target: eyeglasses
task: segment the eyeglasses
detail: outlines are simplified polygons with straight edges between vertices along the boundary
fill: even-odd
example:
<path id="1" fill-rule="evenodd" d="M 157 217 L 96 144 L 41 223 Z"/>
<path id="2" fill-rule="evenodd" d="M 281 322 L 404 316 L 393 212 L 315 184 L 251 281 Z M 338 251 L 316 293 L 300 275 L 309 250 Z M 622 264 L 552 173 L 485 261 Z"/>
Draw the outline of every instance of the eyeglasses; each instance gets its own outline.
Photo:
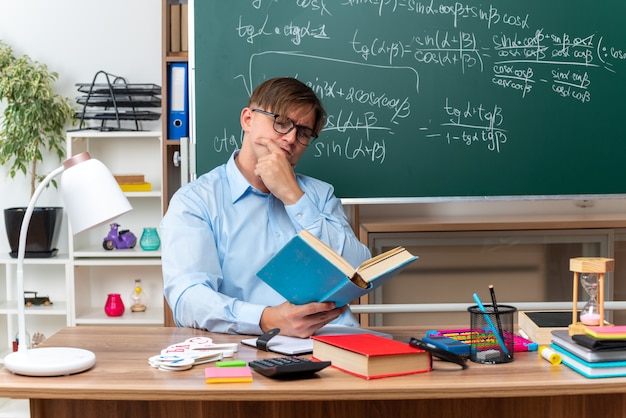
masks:
<path id="1" fill-rule="evenodd" d="M 258 112 L 274 118 L 273 129 L 280 134 L 289 134 L 295 127 L 296 131 L 296 139 L 301 145 L 308 146 L 318 137 L 311 128 L 305 126 L 297 125 L 290 119 L 286 117 L 259 109 L 252 109 L 253 112 Z"/>

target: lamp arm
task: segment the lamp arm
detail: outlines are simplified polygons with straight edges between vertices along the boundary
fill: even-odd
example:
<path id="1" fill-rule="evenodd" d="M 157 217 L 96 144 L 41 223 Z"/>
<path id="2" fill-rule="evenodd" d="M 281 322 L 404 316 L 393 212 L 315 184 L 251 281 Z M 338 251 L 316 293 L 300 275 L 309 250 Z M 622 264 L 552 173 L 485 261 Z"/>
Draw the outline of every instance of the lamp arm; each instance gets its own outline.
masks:
<path id="1" fill-rule="evenodd" d="M 33 212 L 40 195 L 50 182 L 54 178 L 64 171 L 65 167 L 61 166 L 48 174 L 36 189 L 28 205 L 22 221 L 20 232 L 18 247 L 18 256 L 17 261 L 16 276 L 18 324 L 18 351 L 22 352 L 27 350 L 25 318 L 24 280 L 24 264 L 26 245 L 26 241 L 28 229 Z"/>

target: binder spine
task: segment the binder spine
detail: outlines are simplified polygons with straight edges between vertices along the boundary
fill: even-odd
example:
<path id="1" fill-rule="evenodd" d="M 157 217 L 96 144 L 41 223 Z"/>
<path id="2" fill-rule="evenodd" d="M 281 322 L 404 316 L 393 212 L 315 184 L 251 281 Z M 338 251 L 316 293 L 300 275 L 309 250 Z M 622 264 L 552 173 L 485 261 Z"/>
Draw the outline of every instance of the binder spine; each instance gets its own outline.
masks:
<path id="1" fill-rule="evenodd" d="M 189 137 L 189 118 L 188 105 L 189 101 L 188 94 L 188 70 L 187 63 L 171 63 L 169 69 L 169 83 L 170 89 L 169 93 L 168 114 L 168 139 L 180 140 L 180 137 Z"/>

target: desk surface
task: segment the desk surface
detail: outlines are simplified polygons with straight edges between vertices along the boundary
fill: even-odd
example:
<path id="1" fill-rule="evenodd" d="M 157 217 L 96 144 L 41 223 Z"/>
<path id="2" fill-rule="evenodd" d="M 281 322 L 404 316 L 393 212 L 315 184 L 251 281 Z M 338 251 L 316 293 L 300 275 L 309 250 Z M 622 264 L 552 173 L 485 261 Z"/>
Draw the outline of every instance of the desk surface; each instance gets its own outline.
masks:
<path id="1" fill-rule="evenodd" d="M 92 370 L 75 375 L 49 378 L 37 378 L 12 375 L 5 369 L 0 372 L 0 394 L 15 398 L 114 400 L 152 401 L 201 400 L 237 401 L 292 400 L 296 391 L 299 401 L 419 399 L 524 397 L 619 393 L 626 393 L 626 378 L 586 379 L 564 366 L 553 366 L 535 353 L 516 353 L 513 363 L 497 365 L 482 365 L 471 363 L 468 370 L 450 369 L 447 363 L 435 362 L 433 372 L 367 381 L 332 368 L 324 369 L 316 378 L 289 382 L 275 381 L 255 373 L 253 383 L 206 384 L 203 375 L 205 365 L 199 365 L 187 371 L 175 372 L 160 371 L 149 366 L 147 359 L 169 345 L 180 342 L 194 335 L 210 335 L 216 343 L 240 341 L 242 336 L 211 334 L 198 330 L 182 328 L 136 327 L 80 327 L 67 327 L 44 342 L 46 346 L 72 346 L 91 350 L 96 353 L 97 363 Z M 237 357 L 246 361 L 275 354 L 263 352 L 241 345 Z M 419 330 L 384 329 L 400 339 L 410 335 L 420 336 Z"/>

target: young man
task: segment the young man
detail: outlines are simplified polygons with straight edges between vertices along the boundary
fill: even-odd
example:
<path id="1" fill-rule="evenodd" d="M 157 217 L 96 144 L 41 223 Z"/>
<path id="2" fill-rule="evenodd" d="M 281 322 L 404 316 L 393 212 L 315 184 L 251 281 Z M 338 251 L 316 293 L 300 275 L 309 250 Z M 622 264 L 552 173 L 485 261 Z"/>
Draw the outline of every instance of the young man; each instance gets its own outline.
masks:
<path id="1" fill-rule="evenodd" d="M 307 337 L 328 322 L 358 325 L 347 306 L 336 308 L 333 303 L 290 304 L 256 276 L 256 272 L 294 236 L 302 229 L 307 229 L 328 244 L 355 266 L 370 257 L 369 249 L 360 243 L 352 231 L 339 200 L 334 196 L 332 186 L 322 181 L 295 173 L 294 169 L 301 156 L 322 130 L 325 122 L 325 112 L 319 100 L 309 87 L 294 78 L 274 78 L 266 81 L 256 88 L 239 117 L 244 136 L 241 149 L 234 152 L 226 164 L 218 167 L 177 191 L 161 224 L 164 291 L 177 325 L 207 329 L 216 332 L 248 334 L 260 334 L 272 328 L 280 328 L 283 335 Z"/>

